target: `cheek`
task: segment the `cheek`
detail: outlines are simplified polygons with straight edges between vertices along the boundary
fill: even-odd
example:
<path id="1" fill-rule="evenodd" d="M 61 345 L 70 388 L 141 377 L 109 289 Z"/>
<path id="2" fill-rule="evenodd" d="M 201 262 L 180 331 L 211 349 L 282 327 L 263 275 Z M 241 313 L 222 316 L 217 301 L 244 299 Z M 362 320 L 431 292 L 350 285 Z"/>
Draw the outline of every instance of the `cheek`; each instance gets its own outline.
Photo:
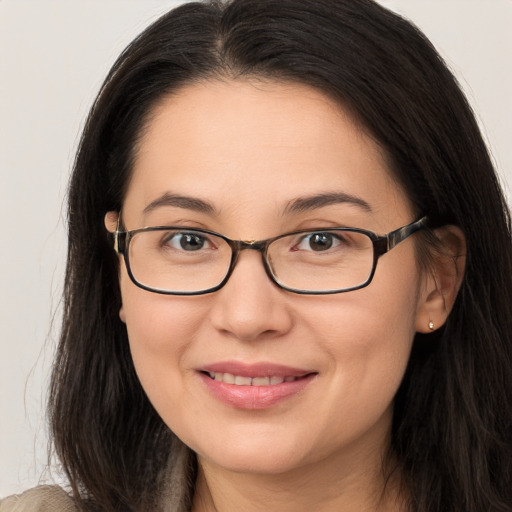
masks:
<path id="1" fill-rule="evenodd" d="M 200 318 L 204 316 L 199 306 L 191 307 L 194 298 L 182 298 L 151 293 L 134 286 L 128 278 L 121 277 L 121 287 L 123 306 L 122 311 L 127 330 L 132 357 L 138 377 L 151 402 L 158 409 L 158 404 L 169 401 L 170 397 L 179 401 L 181 395 L 180 389 L 185 369 L 182 362 L 187 349 L 194 341 L 197 335 Z M 168 390 L 174 390 L 171 394 Z"/>
<path id="2" fill-rule="evenodd" d="M 392 399 L 401 380 L 408 361 L 414 334 L 414 315 L 403 311 L 397 313 L 394 309 L 378 303 L 372 305 L 366 300 L 359 305 L 357 300 L 340 310 L 331 309 L 332 318 L 325 318 L 329 313 L 329 308 L 323 308 L 310 323 L 310 330 L 316 328 L 312 325 L 322 323 L 324 335 L 320 337 L 322 351 L 328 356 L 333 388 L 350 394 L 350 403 L 360 399 L 367 404 L 374 399 L 388 401 Z M 370 307 L 376 308 L 373 314 L 368 313 Z M 333 322 L 332 317 L 337 318 Z"/>
<path id="3" fill-rule="evenodd" d="M 319 341 L 319 348 L 327 357 L 327 373 L 331 376 L 330 383 L 333 401 L 324 405 L 337 413 L 338 419 L 358 424 L 363 428 L 377 419 L 391 404 L 402 379 L 408 362 L 415 333 L 416 313 L 419 298 L 417 270 L 403 268 L 395 275 L 383 272 L 385 279 L 376 278 L 367 288 L 347 294 L 321 300 L 311 301 L 303 318 L 311 337 L 315 335 Z"/>

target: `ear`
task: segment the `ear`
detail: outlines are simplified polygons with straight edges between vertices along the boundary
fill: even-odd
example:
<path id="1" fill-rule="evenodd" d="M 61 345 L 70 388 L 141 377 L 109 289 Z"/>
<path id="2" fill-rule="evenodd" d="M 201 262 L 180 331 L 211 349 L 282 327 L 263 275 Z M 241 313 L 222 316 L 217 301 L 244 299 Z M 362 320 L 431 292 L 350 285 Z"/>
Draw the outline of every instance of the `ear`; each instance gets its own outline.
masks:
<path id="1" fill-rule="evenodd" d="M 416 318 L 416 331 L 422 333 L 429 333 L 444 325 L 453 306 L 464 275 L 466 254 L 466 244 L 465 237 L 461 229 L 452 225 L 447 225 L 433 231 L 438 239 L 438 247 L 433 248 L 429 269 L 425 269 Z"/>
<path id="2" fill-rule="evenodd" d="M 104 223 L 106 228 L 110 233 L 114 233 L 116 231 L 119 217 L 119 213 L 114 211 L 110 211 L 105 214 L 104 221 Z"/>

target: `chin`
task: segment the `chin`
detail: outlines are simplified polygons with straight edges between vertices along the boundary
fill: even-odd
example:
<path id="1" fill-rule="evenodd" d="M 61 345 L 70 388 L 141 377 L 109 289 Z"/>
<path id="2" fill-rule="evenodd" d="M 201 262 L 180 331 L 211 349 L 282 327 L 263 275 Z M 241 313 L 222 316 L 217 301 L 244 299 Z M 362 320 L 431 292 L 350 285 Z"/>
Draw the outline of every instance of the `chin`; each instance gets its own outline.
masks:
<path id="1" fill-rule="evenodd" d="M 207 444 L 200 443 L 195 447 L 193 442 L 188 445 L 197 453 L 198 457 L 209 464 L 224 468 L 226 470 L 239 473 L 268 474 L 281 474 L 292 470 L 297 467 L 305 464 L 307 455 L 304 451 L 304 444 L 293 440 L 289 435 L 287 440 L 280 436 L 273 437 L 268 434 L 260 438 L 258 435 L 246 436 L 240 439 L 228 439 L 222 436 L 215 441 L 211 441 Z"/>
<path id="2" fill-rule="evenodd" d="M 256 453 L 247 453 L 247 449 L 244 453 L 233 452 L 227 453 L 222 457 L 214 458 L 203 457 L 208 463 L 224 469 L 231 472 L 238 473 L 264 475 L 278 475 L 290 472 L 304 464 L 298 460 L 291 454 L 287 454 L 277 453 L 272 450 Z"/>

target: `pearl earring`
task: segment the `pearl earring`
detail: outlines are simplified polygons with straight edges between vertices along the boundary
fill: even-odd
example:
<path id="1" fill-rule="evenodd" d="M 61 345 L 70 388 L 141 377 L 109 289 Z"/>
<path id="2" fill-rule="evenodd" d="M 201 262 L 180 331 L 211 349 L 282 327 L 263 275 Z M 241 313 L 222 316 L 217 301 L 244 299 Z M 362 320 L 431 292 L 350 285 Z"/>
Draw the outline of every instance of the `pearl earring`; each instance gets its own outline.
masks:
<path id="1" fill-rule="evenodd" d="M 429 329 L 432 331 L 434 330 L 434 324 L 432 320 L 430 320 L 428 324 Z"/>

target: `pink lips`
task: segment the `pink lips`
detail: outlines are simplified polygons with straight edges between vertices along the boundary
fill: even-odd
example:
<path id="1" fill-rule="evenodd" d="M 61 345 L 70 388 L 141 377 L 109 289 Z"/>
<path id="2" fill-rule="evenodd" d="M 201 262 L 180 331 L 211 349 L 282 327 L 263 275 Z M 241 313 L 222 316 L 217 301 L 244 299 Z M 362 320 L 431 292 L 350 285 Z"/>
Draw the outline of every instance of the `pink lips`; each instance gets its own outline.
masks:
<path id="1" fill-rule="evenodd" d="M 200 369 L 199 376 L 210 392 L 223 403 L 239 409 L 260 410 L 268 408 L 280 402 L 297 394 L 313 381 L 317 374 L 313 371 L 266 363 L 261 363 L 249 365 L 237 362 L 223 362 L 208 365 Z M 237 383 L 233 383 L 235 378 Z"/>

